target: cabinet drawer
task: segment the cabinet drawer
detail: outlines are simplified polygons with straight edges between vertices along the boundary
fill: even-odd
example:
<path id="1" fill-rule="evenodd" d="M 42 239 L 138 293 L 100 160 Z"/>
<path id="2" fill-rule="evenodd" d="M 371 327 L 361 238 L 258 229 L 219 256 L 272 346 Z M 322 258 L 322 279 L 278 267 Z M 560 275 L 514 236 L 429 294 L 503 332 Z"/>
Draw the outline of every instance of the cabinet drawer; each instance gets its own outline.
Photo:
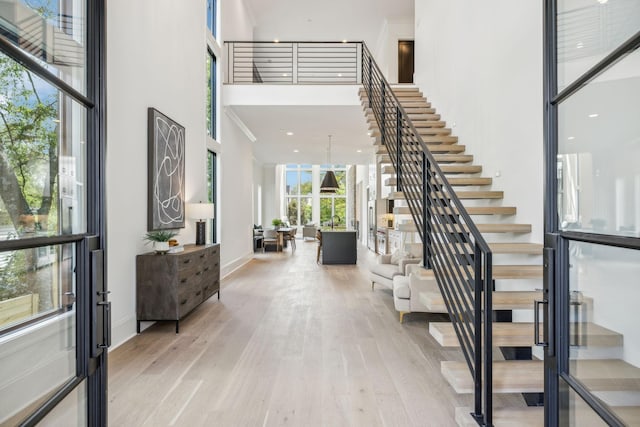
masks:
<path id="1" fill-rule="evenodd" d="M 205 300 L 207 299 L 217 292 L 218 292 L 220 287 L 220 283 L 219 279 L 214 279 L 216 280 L 207 280 L 203 282 L 203 287 L 202 285 L 203 292 L 203 296 Z"/>
<path id="2" fill-rule="evenodd" d="M 178 310 L 178 314 L 179 318 L 188 313 L 189 312 L 203 301 L 203 295 L 202 288 L 199 284 L 197 285 L 193 285 L 183 288 L 178 294 L 177 306 Z"/>

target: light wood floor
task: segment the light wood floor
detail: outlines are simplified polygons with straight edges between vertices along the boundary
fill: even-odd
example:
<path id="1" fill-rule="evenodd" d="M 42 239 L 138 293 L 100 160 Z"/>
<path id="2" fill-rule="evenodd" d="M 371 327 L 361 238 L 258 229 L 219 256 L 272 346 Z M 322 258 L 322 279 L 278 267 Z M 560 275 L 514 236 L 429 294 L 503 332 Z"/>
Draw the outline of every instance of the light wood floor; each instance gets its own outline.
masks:
<path id="1" fill-rule="evenodd" d="M 114 426 L 431 426 L 452 426 L 456 406 L 472 406 L 472 395 L 456 395 L 440 374 L 440 360 L 463 360 L 458 349 L 442 349 L 428 334 L 427 320 L 444 320 L 441 315 L 415 314 L 406 316 L 404 325 L 399 324 L 390 291 L 378 287 L 372 293 L 366 267 L 375 257 L 365 248 L 359 248 L 358 266 L 322 266 L 315 263 L 316 243 L 298 240 L 296 254 L 290 252 L 258 254 L 252 262 L 222 281 L 221 301 L 211 298 L 181 322 L 179 335 L 175 335 L 173 322 L 156 324 L 111 352 L 109 367 L 109 425 Z M 513 405 L 518 396 L 499 397 Z"/>

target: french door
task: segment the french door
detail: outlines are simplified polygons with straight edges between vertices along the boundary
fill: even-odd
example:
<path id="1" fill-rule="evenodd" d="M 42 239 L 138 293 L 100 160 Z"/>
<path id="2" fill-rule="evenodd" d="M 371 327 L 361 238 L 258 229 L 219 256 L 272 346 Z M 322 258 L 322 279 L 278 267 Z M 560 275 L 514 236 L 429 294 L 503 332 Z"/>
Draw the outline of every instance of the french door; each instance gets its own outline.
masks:
<path id="1" fill-rule="evenodd" d="M 110 309 L 104 277 L 104 65 L 103 56 L 104 12 L 102 0 L 57 0 L 43 1 L 7 0 L 0 9 L 0 425 L 34 425 L 95 426 L 106 425 L 106 349 L 110 342 Z"/>
<path id="2" fill-rule="evenodd" d="M 640 94 L 640 2 L 633 0 L 546 0 L 545 5 L 545 254 L 544 308 L 545 382 L 545 425 L 552 426 L 638 425 L 640 421 L 640 320 Z"/>

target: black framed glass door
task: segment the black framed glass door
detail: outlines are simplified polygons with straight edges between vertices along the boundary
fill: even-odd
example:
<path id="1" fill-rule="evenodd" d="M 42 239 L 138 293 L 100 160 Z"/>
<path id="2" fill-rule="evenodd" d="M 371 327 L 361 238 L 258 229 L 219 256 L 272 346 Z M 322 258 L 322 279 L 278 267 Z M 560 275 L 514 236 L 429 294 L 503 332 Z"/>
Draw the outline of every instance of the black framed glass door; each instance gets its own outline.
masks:
<path id="1" fill-rule="evenodd" d="M 616 425 L 635 425 L 640 419 L 640 337 L 636 326 L 640 318 L 637 303 L 640 292 L 640 133 L 640 3 L 636 1 L 588 1 L 546 0 L 545 5 L 545 266 L 545 424 L 551 426 Z"/>
<path id="2" fill-rule="evenodd" d="M 39 1 L 14 0 L 4 2 L 0 12 L 0 396 L 0 425 L 34 425 L 41 422 L 57 425 L 106 425 L 106 349 L 109 345 L 110 311 L 104 277 L 104 190 L 103 185 L 104 169 L 103 2 L 79 0 Z"/>

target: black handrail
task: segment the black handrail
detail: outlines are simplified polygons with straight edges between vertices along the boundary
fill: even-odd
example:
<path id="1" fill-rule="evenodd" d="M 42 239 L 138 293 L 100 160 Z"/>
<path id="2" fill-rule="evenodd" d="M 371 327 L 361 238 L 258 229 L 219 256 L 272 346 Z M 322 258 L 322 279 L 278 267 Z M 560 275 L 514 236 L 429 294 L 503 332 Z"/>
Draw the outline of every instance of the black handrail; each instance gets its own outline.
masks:
<path id="1" fill-rule="evenodd" d="M 362 83 L 368 99 L 368 105 L 375 117 L 379 127 L 381 144 L 385 146 L 396 172 L 398 190 L 403 192 L 423 244 L 423 260 L 425 267 L 432 269 L 448 310 L 449 315 L 459 340 L 463 354 L 474 380 L 474 411 L 472 415 L 480 425 L 492 426 L 492 255 L 491 250 L 454 191 L 429 148 L 417 130 L 364 43 L 362 50 Z"/>

